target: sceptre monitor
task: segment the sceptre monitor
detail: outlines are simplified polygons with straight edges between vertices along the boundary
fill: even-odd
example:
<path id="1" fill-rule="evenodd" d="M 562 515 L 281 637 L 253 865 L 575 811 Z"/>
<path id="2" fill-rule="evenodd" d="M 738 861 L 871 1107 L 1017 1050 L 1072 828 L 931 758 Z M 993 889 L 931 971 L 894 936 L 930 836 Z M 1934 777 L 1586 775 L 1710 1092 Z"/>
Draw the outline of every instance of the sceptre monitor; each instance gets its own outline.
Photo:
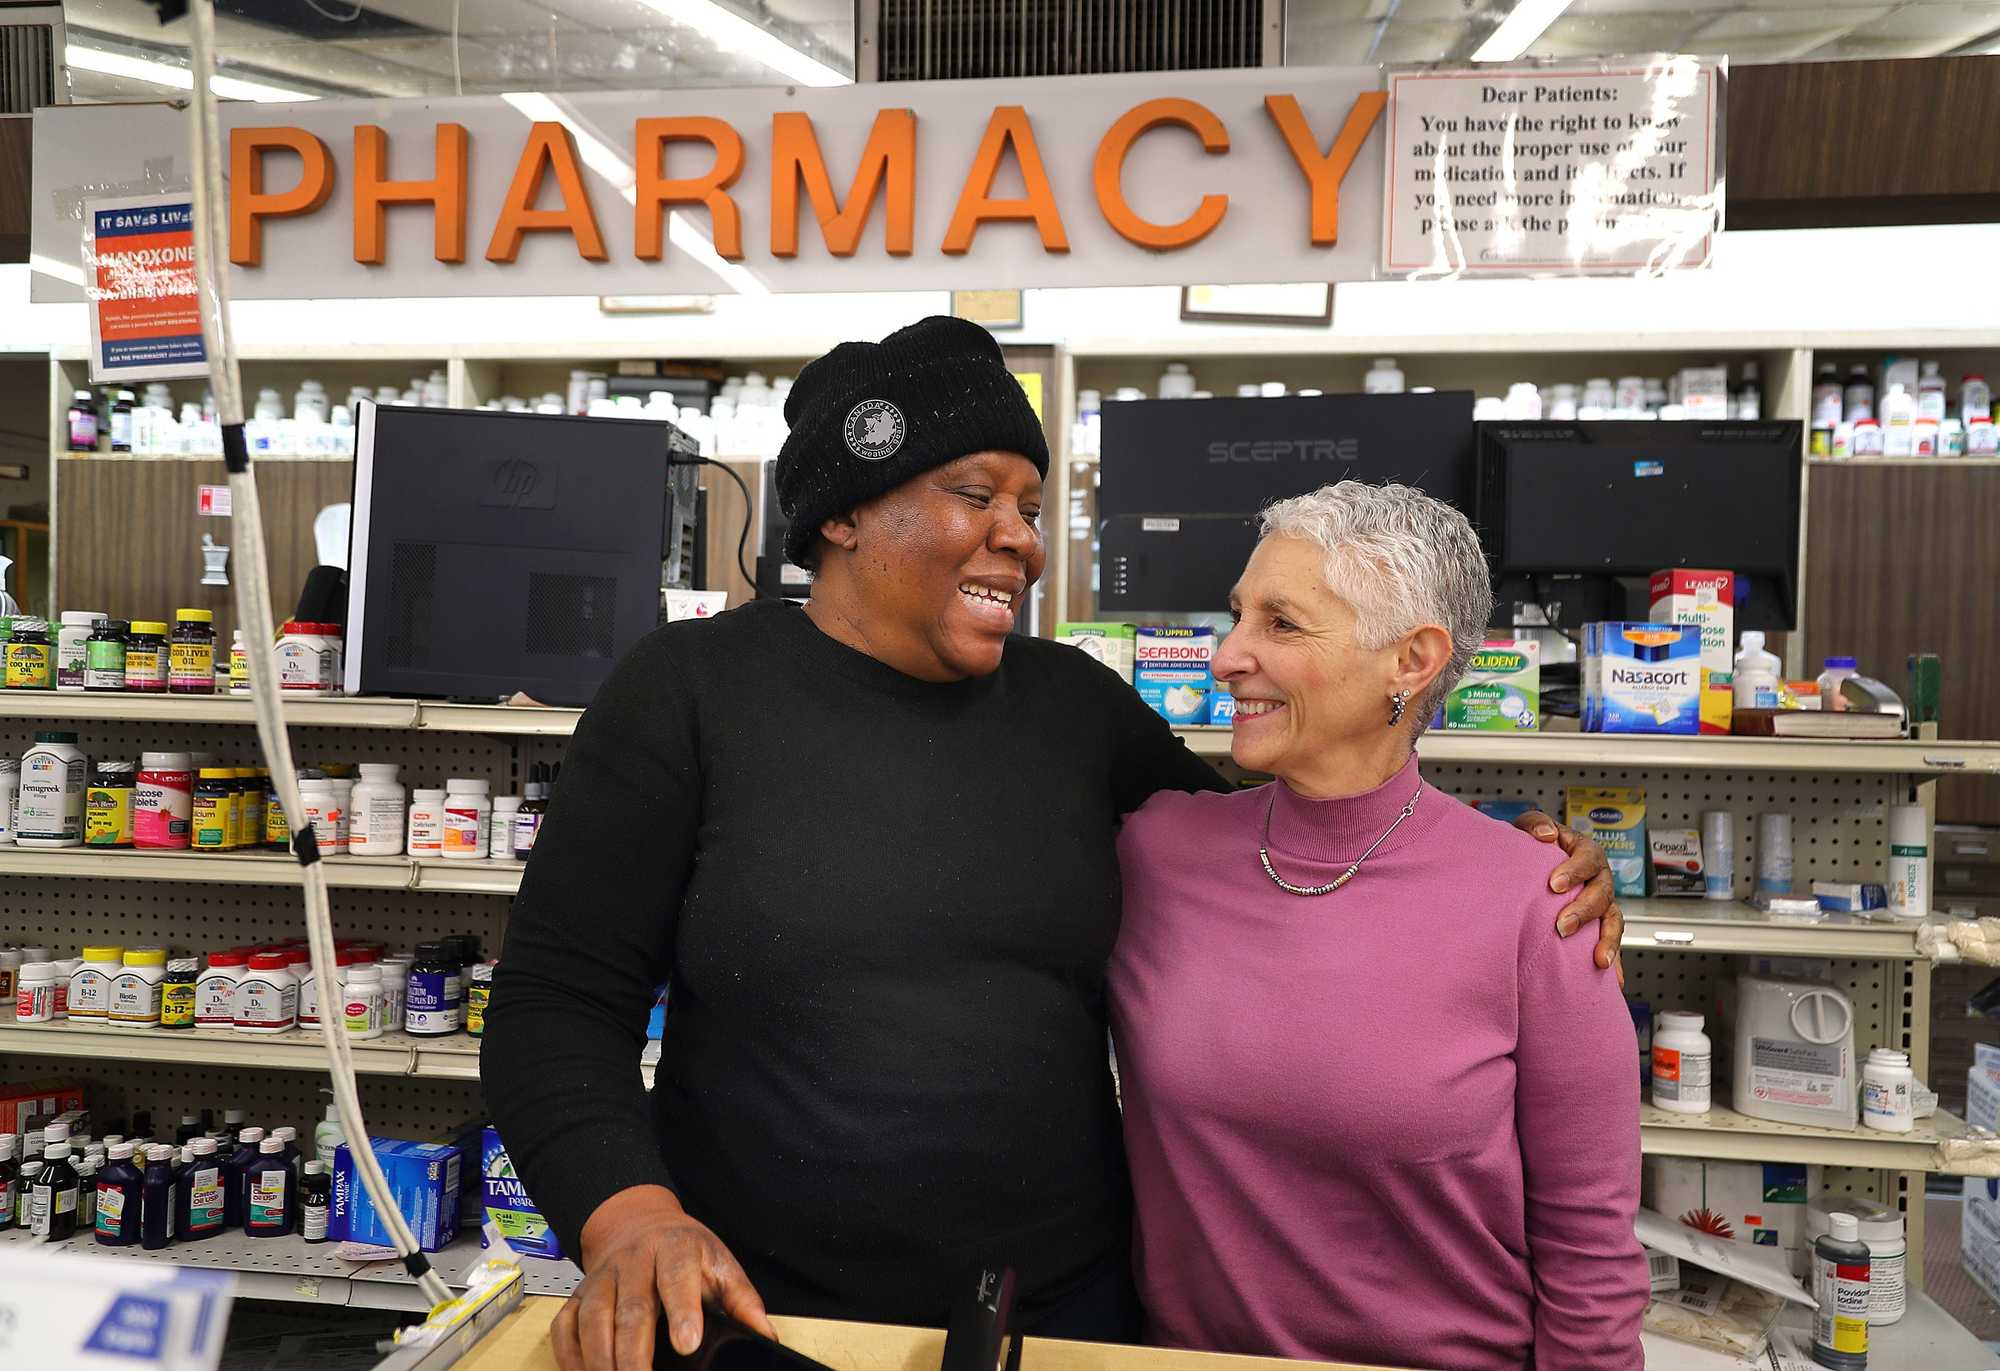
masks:
<path id="1" fill-rule="evenodd" d="M 1099 604 L 1102 611 L 1220 611 L 1256 542 L 1257 513 L 1274 500 L 1301 494 L 1343 479 L 1410 484 L 1471 514 L 1476 494 L 1471 396 L 1470 392 L 1123 401 L 1103 405 L 1099 501 L 1101 543 Z"/>

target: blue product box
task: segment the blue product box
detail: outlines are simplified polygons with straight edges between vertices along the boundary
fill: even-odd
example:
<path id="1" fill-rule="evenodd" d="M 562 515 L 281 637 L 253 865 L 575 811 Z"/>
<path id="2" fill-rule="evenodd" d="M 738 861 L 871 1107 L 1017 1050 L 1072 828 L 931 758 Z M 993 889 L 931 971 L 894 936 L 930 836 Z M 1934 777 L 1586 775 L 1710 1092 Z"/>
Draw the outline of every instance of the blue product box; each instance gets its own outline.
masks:
<path id="1" fill-rule="evenodd" d="M 1225 683 L 1215 681 L 1211 695 L 1209 721 L 1211 725 L 1232 726 L 1235 713 L 1233 693 L 1230 687 Z"/>
<path id="2" fill-rule="evenodd" d="M 1211 663 L 1216 640 L 1214 630 L 1206 627 L 1172 626 L 1142 626 L 1137 630 L 1134 683 L 1143 701 L 1171 724 L 1184 726 L 1209 724 L 1214 686 Z"/>
<path id="3" fill-rule="evenodd" d="M 1607 622 L 1597 625 L 1598 732 L 1698 735 L 1700 722 L 1701 672 L 1701 629 L 1699 625 L 1620 622 Z"/>
<path id="4" fill-rule="evenodd" d="M 516 1174 L 496 1129 L 489 1125 L 482 1130 L 480 1175 L 482 1183 L 484 1219 L 501 1231 L 509 1248 L 522 1255 L 558 1260 L 563 1256 L 557 1238 L 544 1216 L 539 1213 Z M 486 1225 L 481 1224 L 481 1247 L 489 1246 Z"/>
<path id="5" fill-rule="evenodd" d="M 1478 812 L 1504 823 L 1511 824 L 1534 809 L 1534 805 L 1526 800 L 1481 799 L 1474 802 L 1474 807 Z"/>
<path id="6" fill-rule="evenodd" d="M 397 1206 L 406 1218 L 422 1250 L 435 1253 L 453 1241 L 459 1233 L 462 1153 L 455 1145 L 370 1138 Z M 329 1238 L 392 1247 L 390 1234 L 361 1184 L 349 1146 L 343 1143 L 336 1152 Z"/>

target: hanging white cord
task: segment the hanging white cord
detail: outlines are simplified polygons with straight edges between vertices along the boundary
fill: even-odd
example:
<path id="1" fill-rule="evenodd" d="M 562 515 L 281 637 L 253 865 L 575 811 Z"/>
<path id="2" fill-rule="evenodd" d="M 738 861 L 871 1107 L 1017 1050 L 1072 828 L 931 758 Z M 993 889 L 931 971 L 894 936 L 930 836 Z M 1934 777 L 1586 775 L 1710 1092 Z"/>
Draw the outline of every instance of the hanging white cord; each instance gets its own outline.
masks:
<path id="1" fill-rule="evenodd" d="M 236 552 L 235 605 L 245 641 L 259 743 L 302 864 L 302 885 L 311 964 L 325 1005 L 339 1006 L 327 882 L 301 802 L 270 652 L 261 649 L 276 639 L 256 481 L 244 448 L 242 391 L 232 337 L 217 103 L 209 86 L 214 69 L 214 0 L 196 0 L 189 9 L 194 108 L 192 147 L 195 253 L 198 300 L 233 501 Z M 451 1300 L 451 1292 L 430 1266 L 393 1195 L 369 1142 L 342 1013 L 322 1012 L 319 1027 L 327 1050 L 332 1087 L 360 1179 L 404 1263 L 432 1306 Z"/>

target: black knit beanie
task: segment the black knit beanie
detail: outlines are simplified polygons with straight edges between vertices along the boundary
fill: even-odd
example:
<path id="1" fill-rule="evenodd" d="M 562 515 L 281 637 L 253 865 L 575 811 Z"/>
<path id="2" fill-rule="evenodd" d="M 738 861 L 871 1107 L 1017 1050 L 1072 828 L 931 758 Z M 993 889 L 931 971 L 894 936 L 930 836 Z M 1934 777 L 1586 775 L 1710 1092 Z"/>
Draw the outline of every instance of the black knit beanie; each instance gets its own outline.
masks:
<path id="1" fill-rule="evenodd" d="M 985 328 L 964 320 L 934 315 L 893 333 L 879 343 L 846 342 L 806 365 L 798 374 L 784 408 L 790 431 L 777 459 L 774 483 L 781 509 L 790 523 L 784 554 L 793 564 L 804 565 L 824 521 L 931 469 L 980 451 L 1007 451 L 1027 457 L 1045 478 L 1050 459 L 1043 429 L 1019 382 L 1008 372 L 999 346 Z"/>

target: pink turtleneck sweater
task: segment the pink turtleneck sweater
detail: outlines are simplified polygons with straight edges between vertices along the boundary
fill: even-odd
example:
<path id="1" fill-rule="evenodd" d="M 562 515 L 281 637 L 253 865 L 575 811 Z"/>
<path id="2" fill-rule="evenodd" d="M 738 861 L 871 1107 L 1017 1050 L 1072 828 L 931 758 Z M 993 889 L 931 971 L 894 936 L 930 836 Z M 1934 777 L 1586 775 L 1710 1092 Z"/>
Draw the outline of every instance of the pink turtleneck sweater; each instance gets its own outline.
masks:
<path id="1" fill-rule="evenodd" d="M 1595 967 L 1589 935 L 1560 940 L 1553 927 L 1565 899 L 1546 888 L 1559 852 L 1424 785 L 1417 808 L 1340 892 L 1303 899 L 1268 880 L 1256 856 L 1270 803 L 1272 864 L 1293 885 L 1328 883 L 1387 828 L 1420 784 L 1415 762 L 1363 796 L 1309 802 L 1280 784 L 1232 794 L 1161 792 L 1128 820 L 1118 841 L 1126 899 L 1109 981 L 1136 1208 L 1136 1268 L 1155 1341 L 1181 1347 L 1458 1371 L 1622 1371 L 1644 1367 L 1639 1333 L 1649 1280 L 1631 1225 L 1639 1194 L 1638 1080 L 1634 1031 L 1614 976 Z"/>

